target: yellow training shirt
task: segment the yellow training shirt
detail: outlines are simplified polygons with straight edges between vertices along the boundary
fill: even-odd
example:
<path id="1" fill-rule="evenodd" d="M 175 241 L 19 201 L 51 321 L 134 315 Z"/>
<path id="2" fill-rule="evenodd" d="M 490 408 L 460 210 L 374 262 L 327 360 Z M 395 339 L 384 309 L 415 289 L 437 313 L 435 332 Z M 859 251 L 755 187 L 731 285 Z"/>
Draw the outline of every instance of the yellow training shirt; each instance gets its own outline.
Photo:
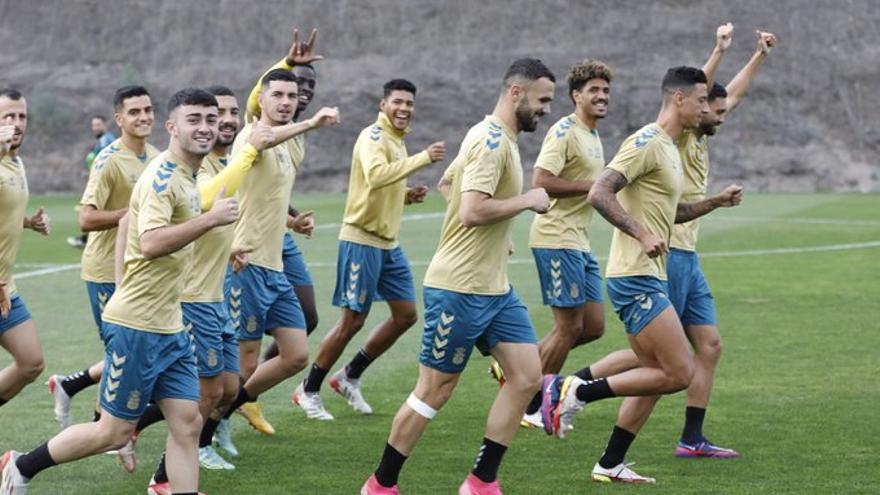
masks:
<path id="1" fill-rule="evenodd" d="M 654 234 L 668 243 L 674 222 L 683 181 L 680 155 L 673 141 L 659 125 L 652 122 L 627 138 L 608 167 L 624 175 L 629 182 L 616 196 L 629 215 Z M 651 259 L 645 254 L 639 241 L 614 228 L 606 273 L 606 277 L 650 276 L 666 280 L 666 256 Z"/>
<path id="2" fill-rule="evenodd" d="M 403 138 L 410 130 L 400 131 L 395 129 L 386 115 L 380 112 L 376 122 L 361 132 L 354 146 L 348 191 L 342 226 L 338 239 L 390 250 L 397 246 L 397 239 L 407 190 L 406 177 L 432 162 L 426 150 L 408 157 Z"/>
<path id="3" fill-rule="evenodd" d="M 159 152 L 155 147 L 147 143 L 145 154 L 140 156 L 125 146 L 121 137 L 103 149 L 96 158 L 90 171 L 87 185 L 80 202 L 81 206 L 93 205 L 97 210 L 110 211 L 128 207 L 133 186 L 148 164 Z M 110 229 L 90 232 L 82 257 L 81 278 L 86 281 L 98 283 L 115 283 L 115 246 L 117 227 Z"/>
<path id="4" fill-rule="evenodd" d="M 233 224 L 213 228 L 197 239 L 193 244 L 193 255 L 190 268 L 187 273 L 181 301 L 189 303 L 204 302 L 220 302 L 224 300 L 223 288 L 227 266 L 229 261 L 234 230 Z M 200 187 L 225 169 L 228 163 L 228 157 L 217 155 L 212 151 L 203 161 L 197 176 L 197 182 Z"/>
<path id="5" fill-rule="evenodd" d="M 459 153 L 444 175 L 452 179 L 449 201 L 441 231 L 439 246 L 427 270 L 424 282 L 425 286 L 469 294 L 488 295 L 503 295 L 509 291 L 507 271 L 509 241 L 513 221 L 509 219 L 494 224 L 474 227 L 464 227 L 459 220 L 459 213 L 462 193 L 472 191 L 482 192 L 500 201 L 522 194 L 523 176 L 516 135 L 494 116 L 487 116 L 484 120 L 471 128 L 462 143 Z"/>
<path id="6" fill-rule="evenodd" d="M 709 163 L 708 136 L 697 137 L 693 131 L 685 131 L 678 141 L 678 147 L 683 165 L 684 183 L 680 202 L 693 202 L 703 200 L 706 194 L 708 181 Z M 688 222 L 674 225 L 670 245 L 671 247 L 695 252 L 699 228 L 699 219 L 695 219 Z"/>
<path id="7" fill-rule="evenodd" d="M 253 250 L 250 254 L 250 264 L 277 271 L 283 271 L 282 255 L 283 239 L 285 231 L 290 195 L 297 169 L 291 157 L 289 144 L 285 142 L 262 151 L 254 162 L 252 170 L 248 172 L 239 190 L 240 218 L 235 224 L 232 250 Z M 233 146 L 233 156 L 246 146 L 252 129 L 252 125 L 246 125 L 238 135 Z"/>
<path id="8" fill-rule="evenodd" d="M 192 243 L 173 253 L 147 261 L 142 254 L 140 238 L 146 231 L 184 223 L 200 214 L 200 198 L 196 183 L 195 170 L 168 151 L 159 154 L 149 165 L 135 184 L 129 208 L 129 224 L 125 254 L 124 273 L 121 283 L 105 308 L 102 318 L 106 322 L 138 330 L 159 333 L 176 333 L 183 329 L 182 313 L 180 300 L 184 287 L 184 281 L 192 259 L 193 248 Z"/>
<path id="9" fill-rule="evenodd" d="M 539 155 L 535 163 L 535 167 L 545 169 L 560 178 L 570 181 L 588 181 L 596 180 L 605 166 L 602 144 L 597 131 L 591 129 L 573 114 L 563 118 L 551 127 L 545 138 Z M 529 246 L 535 248 L 590 250 L 588 231 L 594 211 L 584 195 L 564 198 L 551 198 L 550 208 L 548 212 L 542 215 L 535 215 L 530 231 Z"/>
<path id="10" fill-rule="evenodd" d="M 12 272 L 20 242 L 29 193 L 25 171 L 22 160 L 18 157 L 13 158 L 7 154 L 0 161 L 0 210 L 2 214 L 0 218 L 0 281 L 6 281 L 6 291 L 10 298 L 17 292 Z"/>

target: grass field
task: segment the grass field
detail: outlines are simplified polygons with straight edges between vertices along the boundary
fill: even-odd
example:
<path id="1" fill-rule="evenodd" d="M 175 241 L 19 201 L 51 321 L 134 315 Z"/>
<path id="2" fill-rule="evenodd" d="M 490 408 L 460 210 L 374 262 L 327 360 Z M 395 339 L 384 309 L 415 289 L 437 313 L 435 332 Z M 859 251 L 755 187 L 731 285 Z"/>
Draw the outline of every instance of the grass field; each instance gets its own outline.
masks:
<path id="1" fill-rule="evenodd" d="M 811 194 L 801 195 L 754 194 L 739 208 L 714 213 L 703 225 L 700 248 L 705 269 L 717 301 L 724 352 L 706 425 L 708 437 L 741 451 L 737 460 L 678 460 L 672 454 L 682 425 L 685 397 L 681 394 L 663 399 L 631 450 L 628 461 L 638 461 L 637 471 L 659 479 L 654 487 L 605 486 L 589 483 L 589 471 L 602 452 L 620 401 L 615 399 L 593 404 L 577 418 L 575 434 L 561 442 L 534 430 L 520 432 L 507 455 L 500 474 L 505 494 L 666 493 L 879 493 L 880 375 L 880 195 Z M 202 472 L 202 490 L 210 494 L 355 494 L 377 463 L 396 409 L 414 385 L 421 327 L 415 327 L 364 374 L 365 395 L 377 411 L 370 418 L 356 415 L 325 386 L 325 403 L 338 420 L 313 423 L 289 403 L 289 394 L 303 376 L 295 377 L 262 397 L 267 416 L 279 432 L 273 437 L 259 436 L 235 415 L 234 437 L 242 454 L 233 473 Z M 37 197 L 32 206 L 46 205 L 55 227 L 48 240 L 26 231 L 18 259 L 19 289 L 33 313 L 41 335 L 48 366 L 42 378 L 0 410 L 0 449 L 28 450 L 58 431 L 44 383 L 49 374 L 78 371 L 102 356 L 78 269 L 35 275 L 37 271 L 79 262 L 79 252 L 68 247 L 63 238 L 75 232 L 74 198 Z M 449 405 L 436 418 L 405 468 L 399 483 L 405 494 L 452 494 L 469 470 L 481 438 L 485 416 L 497 388 L 485 372 L 489 360 L 474 357 Z M 31 484 L 33 494 L 143 493 L 162 448 L 166 431 L 161 423 L 144 432 L 138 444 L 139 469 L 133 476 L 122 473 L 111 456 L 102 455 L 44 472 Z M 312 351 L 338 315 L 329 302 L 335 279 L 336 235 L 344 198 L 340 195 L 301 195 L 295 199 L 299 209 L 314 209 L 320 226 L 312 240 L 298 239 L 316 281 L 321 324 L 311 340 Z M 410 207 L 408 214 L 423 214 L 404 221 L 401 240 L 419 284 L 437 241 L 443 206 L 435 194 L 426 204 Z M 540 336 L 551 326 L 551 312 L 541 305 L 536 273 L 526 244 L 530 214 L 516 220 L 516 251 L 510 270 L 512 282 L 528 305 Z M 565 370 L 574 370 L 626 344 L 622 327 L 608 306 L 605 338 L 572 352 Z M 593 230 L 593 246 L 603 265 L 610 239 L 610 227 L 599 219 Z M 78 421 L 90 420 L 94 391 L 85 391 L 73 402 Z M 387 308 L 375 305 L 370 324 L 387 316 Z M 347 360 L 356 352 L 361 334 L 342 357 Z M 9 363 L 9 356 L 0 351 L 0 367 Z"/>

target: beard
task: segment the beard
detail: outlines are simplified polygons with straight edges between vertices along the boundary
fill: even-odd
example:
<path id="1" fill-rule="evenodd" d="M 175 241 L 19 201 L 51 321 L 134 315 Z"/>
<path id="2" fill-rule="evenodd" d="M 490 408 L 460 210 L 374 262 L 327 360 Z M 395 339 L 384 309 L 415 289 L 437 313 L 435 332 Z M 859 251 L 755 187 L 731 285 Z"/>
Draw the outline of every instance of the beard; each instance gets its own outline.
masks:
<path id="1" fill-rule="evenodd" d="M 698 132 L 703 135 L 712 136 L 716 134 L 717 130 L 717 126 L 703 123 L 700 123 L 697 127 Z"/>
<path id="2" fill-rule="evenodd" d="M 522 100 L 515 110 L 515 115 L 519 129 L 524 132 L 531 132 L 535 131 L 537 124 L 536 120 L 534 119 L 535 113 L 530 110 L 526 104 L 526 100 Z"/>

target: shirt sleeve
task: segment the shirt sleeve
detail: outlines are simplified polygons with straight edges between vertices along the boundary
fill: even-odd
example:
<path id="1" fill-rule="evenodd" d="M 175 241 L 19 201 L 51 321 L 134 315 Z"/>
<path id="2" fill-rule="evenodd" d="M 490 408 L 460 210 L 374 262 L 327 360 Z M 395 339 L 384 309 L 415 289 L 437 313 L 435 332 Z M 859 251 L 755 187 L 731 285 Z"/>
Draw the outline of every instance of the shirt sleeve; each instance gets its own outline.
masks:
<path id="1" fill-rule="evenodd" d="M 228 198 L 234 195 L 244 180 L 247 173 L 252 167 L 259 153 L 250 143 L 245 143 L 235 154 L 231 162 L 219 173 L 209 180 L 204 183 L 199 185 L 199 190 L 201 197 L 201 207 L 202 211 L 209 211 L 213 206 L 214 200 L 225 186 L 224 198 Z"/>
<path id="2" fill-rule="evenodd" d="M 568 138 L 568 132 L 561 135 L 554 125 L 548 132 L 544 140 L 538 157 L 535 163 L 534 167 L 544 169 L 550 172 L 555 176 L 559 176 L 565 166 L 567 158 Z"/>
<path id="3" fill-rule="evenodd" d="M 474 156 L 464 164 L 462 172 L 462 179 L 460 192 L 476 191 L 484 193 L 490 196 L 494 196 L 497 187 L 505 168 L 505 158 L 507 151 L 506 146 L 500 146 L 497 141 L 493 143 L 486 139 L 474 144 L 475 148 L 471 152 Z"/>
<path id="4" fill-rule="evenodd" d="M 649 173 L 656 168 L 656 160 L 652 159 L 654 155 L 653 151 L 655 140 L 649 140 L 640 144 L 639 138 L 631 135 L 624 143 L 607 168 L 614 170 L 622 174 L 627 179 L 628 183 L 632 183 L 640 177 Z"/>
<path id="5" fill-rule="evenodd" d="M 362 167 L 365 179 L 370 188 L 377 189 L 393 184 L 405 178 L 419 169 L 431 163 L 427 150 L 396 161 L 388 161 L 386 137 L 381 134 L 377 134 L 366 130 L 359 138 L 358 155 L 359 161 Z"/>
<path id="6" fill-rule="evenodd" d="M 87 185 L 80 202 L 81 206 L 91 205 L 100 210 L 104 209 L 111 194 L 117 167 L 112 159 L 105 160 L 96 160 L 91 168 Z"/>
<path id="7" fill-rule="evenodd" d="M 141 199 L 137 222 L 137 235 L 142 236 L 145 232 L 170 225 L 176 201 L 175 193 L 168 179 L 163 179 L 158 175 L 148 184 L 143 184 L 145 191 L 138 191 Z"/>

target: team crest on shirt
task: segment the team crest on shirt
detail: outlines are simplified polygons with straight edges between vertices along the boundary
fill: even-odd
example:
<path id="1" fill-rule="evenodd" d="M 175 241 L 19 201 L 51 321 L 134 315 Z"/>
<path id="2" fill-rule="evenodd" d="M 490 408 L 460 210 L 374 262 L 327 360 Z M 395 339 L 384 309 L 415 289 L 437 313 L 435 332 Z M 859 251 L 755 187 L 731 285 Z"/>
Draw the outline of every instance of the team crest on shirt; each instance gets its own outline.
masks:
<path id="1" fill-rule="evenodd" d="M 126 404 L 126 407 L 130 410 L 135 410 L 139 407 L 141 400 L 141 395 L 139 391 L 135 390 L 129 394 Z"/>
<path id="2" fill-rule="evenodd" d="M 215 368 L 218 363 L 218 354 L 216 349 L 209 349 L 207 353 L 207 364 L 209 368 Z"/>

